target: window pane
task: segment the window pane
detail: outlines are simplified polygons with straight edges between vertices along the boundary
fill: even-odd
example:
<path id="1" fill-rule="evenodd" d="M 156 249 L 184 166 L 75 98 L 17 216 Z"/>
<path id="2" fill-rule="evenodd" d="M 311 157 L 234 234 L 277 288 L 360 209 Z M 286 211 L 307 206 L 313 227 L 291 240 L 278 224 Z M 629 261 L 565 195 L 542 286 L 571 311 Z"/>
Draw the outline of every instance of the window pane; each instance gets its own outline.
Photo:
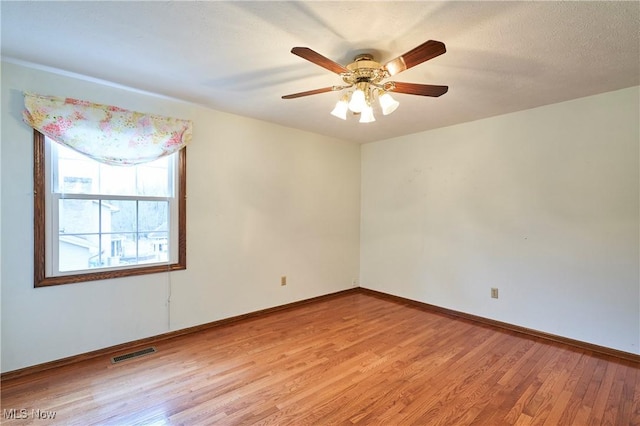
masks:
<path id="1" fill-rule="evenodd" d="M 118 166 L 102 164 L 65 146 L 49 140 L 52 148 L 52 155 L 57 158 L 58 169 L 54 170 L 53 191 L 58 193 L 77 194 L 95 194 L 133 196 L 152 196 L 169 197 L 173 196 L 171 165 L 174 157 L 168 156 L 146 164 L 135 166 Z"/>
<path id="2" fill-rule="evenodd" d="M 150 233 L 160 231 L 168 231 L 169 213 L 169 203 L 166 201 L 140 201 L 138 206 L 139 210 L 139 215 L 138 228 L 140 233 Z"/>
<path id="3" fill-rule="evenodd" d="M 136 195 L 136 167 L 114 166 L 100 164 L 100 194 L 113 195 L 127 195 L 132 196 Z"/>
<path id="4" fill-rule="evenodd" d="M 167 197 L 172 196 L 172 189 L 170 184 L 169 161 L 169 157 L 165 157 L 150 163 L 137 166 L 137 186 L 138 195 L 143 196 L 154 196 Z"/>
<path id="5" fill-rule="evenodd" d="M 96 162 L 70 149 L 56 143 L 52 143 L 52 149 L 58 156 L 58 168 L 54 182 L 54 192 L 60 193 L 79 194 L 88 194 L 97 192 L 99 180 L 99 163 Z"/>
<path id="6" fill-rule="evenodd" d="M 168 260 L 168 233 L 164 232 L 157 232 L 155 233 L 146 235 L 144 234 L 140 234 L 138 243 L 139 251 L 139 263 L 143 264 L 146 263 L 154 263 Z"/>
<path id="7" fill-rule="evenodd" d="M 102 232 L 137 232 L 137 200 L 108 200 L 102 202 L 109 206 L 110 206 L 111 214 L 109 220 L 103 220 Z"/>
<path id="8" fill-rule="evenodd" d="M 101 250 L 104 258 L 103 263 L 103 267 L 111 267 L 120 266 L 137 263 L 137 252 L 134 233 L 124 233 L 120 234 L 103 234 L 101 240 Z"/>
<path id="9" fill-rule="evenodd" d="M 59 246 L 58 250 L 59 258 L 59 271 L 71 271 L 99 267 L 101 266 L 101 257 L 98 250 L 99 244 L 99 235 L 95 234 L 65 235 L 60 234 L 59 239 Z"/>
<path id="10" fill-rule="evenodd" d="M 59 199 L 59 234 L 70 234 L 95 233 L 99 232 L 99 218 L 100 205 L 99 201 L 95 200 Z"/>

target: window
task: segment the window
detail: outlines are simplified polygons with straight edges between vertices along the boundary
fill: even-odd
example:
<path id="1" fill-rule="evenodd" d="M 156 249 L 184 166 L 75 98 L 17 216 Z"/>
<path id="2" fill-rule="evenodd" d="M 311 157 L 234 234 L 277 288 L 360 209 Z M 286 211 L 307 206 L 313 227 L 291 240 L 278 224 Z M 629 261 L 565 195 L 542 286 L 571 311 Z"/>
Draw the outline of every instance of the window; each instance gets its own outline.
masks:
<path id="1" fill-rule="evenodd" d="M 128 167 L 106 165 L 84 156 L 65 146 L 52 141 L 39 132 L 34 130 L 34 187 L 35 191 L 34 214 L 34 271 L 36 287 L 114 278 L 182 269 L 186 269 L 186 149 L 149 163 Z"/>

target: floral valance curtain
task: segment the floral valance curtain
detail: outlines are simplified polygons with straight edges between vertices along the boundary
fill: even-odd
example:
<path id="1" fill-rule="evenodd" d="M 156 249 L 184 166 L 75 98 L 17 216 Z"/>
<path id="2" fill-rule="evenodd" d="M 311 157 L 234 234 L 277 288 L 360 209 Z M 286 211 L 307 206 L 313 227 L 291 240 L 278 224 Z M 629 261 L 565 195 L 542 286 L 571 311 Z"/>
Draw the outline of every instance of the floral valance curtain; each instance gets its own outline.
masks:
<path id="1" fill-rule="evenodd" d="M 65 144 L 75 150 L 103 163 L 115 165 L 134 165 L 152 161 L 178 151 L 190 142 L 192 134 L 192 121 L 148 114 L 126 110 L 115 106 L 104 105 L 68 98 L 63 98 L 24 93 L 25 109 L 22 117 L 27 124 L 59 143 Z"/>

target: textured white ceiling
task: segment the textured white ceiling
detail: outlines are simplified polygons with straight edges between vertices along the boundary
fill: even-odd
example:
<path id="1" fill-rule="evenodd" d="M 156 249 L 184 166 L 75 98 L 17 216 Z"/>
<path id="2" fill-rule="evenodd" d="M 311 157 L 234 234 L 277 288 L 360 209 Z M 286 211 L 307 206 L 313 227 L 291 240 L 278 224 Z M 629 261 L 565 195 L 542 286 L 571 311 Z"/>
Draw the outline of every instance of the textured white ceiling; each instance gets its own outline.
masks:
<path id="1" fill-rule="evenodd" d="M 194 102 L 225 111 L 348 140 L 363 142 L 375 141 L 604 92 L 640 84 L 640 2 L 419 2 L 242 2 L 238 1 L 100 2 L 86 1 L 62 2 L 1 1 L 2 57 L 48 66 Z M 376 123 L 360 124 L 354 116 L 344 122 L 329 115 L 340 94 L 333 92 L 284 101 L 282 95 L 340 84 L 339 76 L 289 53 L 293 46 L 306 46 L 341 64 L 349 64 L 357 53 L 371 52 L 380 63 L 388 61 L 429 39 L 443 41 L 448 49 L 445 54 L 395 76 L 392 80 L 449 86 L 449 93 L 437 98 L 397 94 L 400 107 L 390 116 L 377 115 Z"/>

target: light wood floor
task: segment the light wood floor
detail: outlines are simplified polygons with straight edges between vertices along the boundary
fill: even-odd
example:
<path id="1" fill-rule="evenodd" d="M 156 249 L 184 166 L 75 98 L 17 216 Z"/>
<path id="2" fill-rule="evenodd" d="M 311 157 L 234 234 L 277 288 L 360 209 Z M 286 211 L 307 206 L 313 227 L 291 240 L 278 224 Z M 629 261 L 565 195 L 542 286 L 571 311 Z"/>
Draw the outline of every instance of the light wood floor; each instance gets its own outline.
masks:
<path id="1" fill-rule="evenodd" d="M 231 425 L 239 424 L 294 425 L 367 424 L 378 425 L 640 425 L 640 368 L 638 364 L 442 315 L 361 293 L 351 293 L 155 344 L 158 353 L 112 365 L 108 356 L 2 382 L 3 418 L 10 409 L 25 409 L 28 420 L 3 420 L 3 424 L 126 425 L 140 424 Z M 55 421 L 34 419 L 32 409 L 56 412 Z"/>

